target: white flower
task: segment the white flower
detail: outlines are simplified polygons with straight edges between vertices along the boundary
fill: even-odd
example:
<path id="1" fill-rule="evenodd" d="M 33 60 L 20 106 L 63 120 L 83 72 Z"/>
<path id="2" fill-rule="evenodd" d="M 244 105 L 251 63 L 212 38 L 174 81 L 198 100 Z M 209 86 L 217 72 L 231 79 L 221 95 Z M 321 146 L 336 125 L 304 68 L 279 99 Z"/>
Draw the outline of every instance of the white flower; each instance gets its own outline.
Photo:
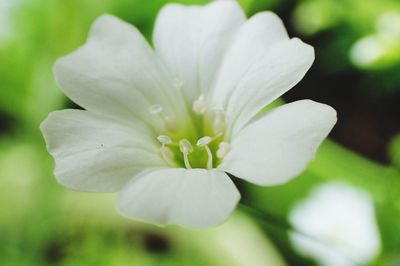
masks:
<path id="1" fill-rule="evenodd" d="M 372 200 L 366 192 L 352 187 L 343 183 L 331 182 L 318 187 L 313 192 L 310 197 L 303 202 L 299 203 L 292 211 L 290 215 L 290 219 L 295 228 L 302 233 L 312 238 L 308 238 L 303 235 L 296 233 L 290 235 L 292 241 L 296 249 L 304 255 L 314 257 L 321 265 L 332 266 L 340 266 L 365 265 L 377 256 L 380 250 L 380 238 L 375 219 L 373 204 Z"/>
<path id="2" fill-rule="evenodd" d="M 313 48 L 297 39 L 290 39 L 280 19 L 271 12 L 260 13 L 246 21 L 245 15 L 236 1 L 217 1 L 203 7 L 172 4 L 165 6 L 158 16 L 153 35 L 154 51 L 148 44 L 136 28 L 110 15 L 101 16 L 93 25 L 87 43 L 73 53 L 58 60 L 54 69 L 57 80 L 66 95 L 87 110 L 65 110 L 51 113 L 41 126 L 50 153 L 54 156 L 56 163 L 55 175 L 60 183 L 72 189 L 101 192 L 119 191 L 117 208 L 125 216 L 158 224 L 178 224 L 190 227 L 206 227 L 222 223 L 236 207 L 240 194 L 227 173 L 260 185 L 272 185 L 284 183 L 300 173 L 313 157 L 318 146 L 328 134 L 336 120 L 336 113 L 331 107 L 308 100 L 303 100 L 282 106 L 257 119 L 253 118 L 262 108 L 283 94 L 300 81 L 313 62 L 314 56 Z"/>

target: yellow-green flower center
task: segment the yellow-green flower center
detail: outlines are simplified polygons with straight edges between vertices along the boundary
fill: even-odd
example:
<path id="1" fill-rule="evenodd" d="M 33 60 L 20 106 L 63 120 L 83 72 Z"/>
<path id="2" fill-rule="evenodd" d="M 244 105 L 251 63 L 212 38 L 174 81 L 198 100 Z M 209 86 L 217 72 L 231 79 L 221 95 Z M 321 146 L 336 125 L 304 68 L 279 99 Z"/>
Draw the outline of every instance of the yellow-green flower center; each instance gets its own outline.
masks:
<path id="1" fill-rule="evenodd" d="M 172 120 L 162 116 L 162 108 L 159 104 L 151 106 L 149 111 L 153 114 L 160 115 L 167 125 L 167 133 L 158 135 L 157 139 L 160 143 L 160 151 L 161 155 L 167 164 L 172 167 L 199 168 L 211 169 L 217 167 L 221 160 L 230 149 L 229 143 L 224 140 L 224 134 L 226 130 L 226 119 L 224 110 L 220 108 L 215 108 L 209 111 L 203 95 L 193 102 L 192 109 L 189 113 L 190 121 L 179 130 L 175 130 L 176 126 Z"/>

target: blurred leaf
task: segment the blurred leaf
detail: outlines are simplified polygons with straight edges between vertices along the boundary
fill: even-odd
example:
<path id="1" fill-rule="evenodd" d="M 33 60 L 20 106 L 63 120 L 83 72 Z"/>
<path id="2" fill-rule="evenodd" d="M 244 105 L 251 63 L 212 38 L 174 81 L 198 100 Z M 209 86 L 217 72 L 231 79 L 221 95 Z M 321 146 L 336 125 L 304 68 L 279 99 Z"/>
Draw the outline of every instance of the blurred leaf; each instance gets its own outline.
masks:
<path id="1" fill-rule="evenodd" d="M 398 168 L 399 172 L 400 170 L 400 135 L 397 135 L 397 136 L 393 138 L 389 146 L 389 152 L 391 160 L 394 166 Z"/>

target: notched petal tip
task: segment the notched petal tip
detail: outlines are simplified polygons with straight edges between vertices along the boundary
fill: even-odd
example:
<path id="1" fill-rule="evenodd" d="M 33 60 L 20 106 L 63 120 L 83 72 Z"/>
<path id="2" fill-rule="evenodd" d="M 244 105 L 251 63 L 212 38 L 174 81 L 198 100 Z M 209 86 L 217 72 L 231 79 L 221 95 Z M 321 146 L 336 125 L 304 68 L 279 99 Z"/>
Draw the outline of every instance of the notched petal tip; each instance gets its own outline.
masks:
<path id="1" fill-rule="evenodd" d="M 239 13 L 245 18 L 246 16 L 241 6 L 238 1 L 232 0 L 217 0 L 212 2 L 205 5 L 189 5 L 178 3 L 169 3 L 163 6 L 158 13 L 157 18 L 161 16 L 166 16 L 171 15 L 176 13 L 174 12 L 184 12 L 188 10 L 196 10 L 200 12 L 209 12 L 213 10 L 220 10 L 226 14 L 227 12 L 234 13 Z"/>
<path id="2" fill-rule="evenodd" d="M 54 63 L 52 67 L 52 70 L 54 78 L 58 87 L 63 91 L 62 85 L 61 84 L 63 75 L 62 74 L 63 70 L 66 66 L 66 63 L 67 61 L 74 52 L 68 54 L 58 58 Z"/>
<path id="3" fill-rule="evenodd" d="M 40 123 L 39 128 L 45 138 L 46 136 L 46 134 L 51 126 L 51 122 L 52 123 L 55 116 L 59 113 L 64 111 L 52 111 L 54 112 L 50 112 L 42 122 Z M 66 110 L 68 110 L 67 108 Z"/>
<path id="4" fill-rule="evenodd" d="M 104 41 L 113 41 L 112 38 L 127 38 L 134 37 L 135 34 L 141 35 L 140 31 L 132 24 L 118 17 L 111 14 L 104 14 L 95 19 L 90 28 L 88 37 L 87 42 L 88 42 L 92 39 L 100 38 Z"/>
<path id="5" fill-rule="evenodd" d="M 239 10 L 243 12 L 243 9 L 238 1 L 234 0 L 217 0 L 212 2 L 207 5 L 204 6 L 206 7 L 215 6 L 219 6 L 225 8 L 233 8 L 237 10 Z"/>
<path id="6" fill-rule="evenodd" d="M 245 127 L 232 142 L 232 150 L 222 162 L 219 168 L 248 181 L 260 185 L 277 185 L 285 183 L 298 175 L 305 170 L 308 164 L 315 156 L 317 149 L 323 141 L 329 134 L 337 120 L 336 111 L 328 105 L 315 102 L 311 100 L 300 100 L 276 108 L 265 114 L 264 116 Z"/>
<path id="7" fill-rule="evenodd" d="M 337 123 L 338 117 L 337 119 L 337 114 L 336 110 L 332 107 L 326 104 L 321 104 L 324 105 L 327 119 L 327 121 L 329 121 L 333 128 L 333 126 Z"/>
<path id="8" fill-rule="evenodd" d="M 52 148 L 53 144 L 51 140 L 52 136 L 51 137 L 52 131 L 58 127 L 59 122 L 62 118 L 63 116 L 67 114 L 72 113 L 76 110 L 72 109 L 64 109 L 62 110 L 54 111 L 49 113 L 45 119 L 43 120 L 39 126 L 39 128 L 42 134 L 46 144 L 47 150 L 51 153 Z"/>
<path id="9" fill-rule="evenodd" d="M 300 49 L 303 50 L 303 56 L 309 58 L 310 68 L 315 59 L 315 50 L 313 46 L 307 43 L 306 43 L 297 37 L 293 37 L 295 38 L 291 38 L 290 41 L 298 46 L 299 51 Z"/>
<path id="10" fill-rule="evenodd" d="M 97 35 L 95 34 L 99 31 L 103 31 L 103 28 L 113 24 L 121 24 L 126 25 L 133 28 L 130 24 L 113 15 L 109 14 L 105 14 L 101 15 L 93 21 L 90 27 L 88 37 L 85 43 L 78 48 L 68 53 L 63 56 L 58 58 L 53 65 L 53 73 L 56 74 L 57 70 L 65 59 L 66 59 L 75 52 L 82 48 L 84 46 L 85 46 L 92 36 L 93 35 Z"/>
<path id="11" fill-rule="evenodd" d="M 235 0 L 216 0 L 204 5 L 198 5 L 179 3 L 170 3 L 166 4 L 161 8 L 160 12 L 167 9 L 172 8 L 177 8 L 190 9 L 197 8 L 203 10 L 212 7 L 216 7 L 233 8 L 238 9 L 242 11 L 243 10 L 240 4 Z"/>
<path id="12" fill-rule="evenodd" d="M 302 100 L 298 100 L 299 104 L 305 104 L 309 106 L 308 108 L 314 108 L 316 113 L 318 113 L 322 116 L 324 117 L 324 122 L 325 120 L 327 125 L 331 125 L 332 127 L 336 124 L 337 120 L 337 114 L 336 110 L 332 107 L 330 105 L 318 102 L 308 99 L 304 99 Z"/>
<path id="13" fill-rule="evenodd" d="M 102 31 L 105 27 L 115 26 L 119 24 L 132 27 L 131 26 L 131 25 L 123 20 L 111 14 L 106 13 L 106 14 L 101 15 L 97 18 L 95 19 L 90 28 L 90 31 L 89 36 L 93 35 L 94 34 L 98 31 Z"/>
<path id="14" fill-rule="evenodd" d="M 113 15 L 109 13 L 105 13 L 101 15 L 97 18 L 96 19 L 93 24 L 94 25 L 99 24 L 97 23 L 102 23 L 107 22 L 105 23 L 112 21 L 122 21 L 121 19 L 116 16 Z"/>
<path id="15" fill-rule="evenodd" d="M 46 131 L 47 125 L 48 122 L 52 113 L 49 113 L 41 123 L 40 122 L 39 128 L 42 134 L 44 135 Z"/>
<path id="16" fill-rule="evenodd" d="M 253 23 L 263 25 L 268 25 L 270 29 L 274 29 L 274 30 L 279 32 L 283 35 L 288 38 L 288 34 L 285 26 L 281 18 L 275 13 L 271 11 L 264 11 L 255 14 L 249 19 L 250 23 Z"/>

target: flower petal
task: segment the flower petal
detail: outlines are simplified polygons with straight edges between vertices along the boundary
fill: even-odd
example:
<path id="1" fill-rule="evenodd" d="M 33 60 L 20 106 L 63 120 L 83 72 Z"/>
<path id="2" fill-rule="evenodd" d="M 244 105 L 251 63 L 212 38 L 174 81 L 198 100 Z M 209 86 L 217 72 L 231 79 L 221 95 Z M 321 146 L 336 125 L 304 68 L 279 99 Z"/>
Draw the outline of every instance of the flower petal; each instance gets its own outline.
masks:
<path id="1" fill-rule="evenodd" d="M 291 223 L 298 233 L 290 235 L 290 239 L 296 250 L 308 257 L 313 257 L 322 265 L 332 266 L 343 265 L 370 265 L 370 263 L 380 253 L 381 245 L 379 230 L 376 221 L 374 207 L 374 203 L 368 192 L 345 183 L 335 181 L 331 181 L 318 186 L 312 192 L 308 198 L 302 201 L 298 202 L 290 212 L 289 219 Z"/>
<path id="2" fill-rule="evenodd" d="M 184 109 L 184 103 L 180 92 L 173 88 L 173 78 L 167 74 L 160 61 L 138 30 L 132 26 L 110 15 L 103 15 L 93 23 L 87 43 L 74 52 L 58 60 L 54 68 L 55 75 L 61 87 L 68 97 L 89 111 L 111 115 L 129 120 L 136 119 L 145 123 L 153 118 L 148 109 L 155 104 L 162 106 L 166 115 L 170 117 L 181 117 Z M 159 125 L 163 124 L 159 121 Z"/>
<path id="3" fill-rule="evenodd" d="M 332 128 L 336 121 L 336 113 L 334 109 L 327 105 L 318 103 L 308 100 L 301 100 L 277 108 L 268 113 L 258 120 L 250 124 L 241 130 L 233 140 L 231 144 L 232 148 L 218 168 L 253 183 L 261 185 L 272 185 L 284 183 L 302 172 L 306 167 L 308 162 L 312 160 L 320 143 L 324 140 Z"/>
<path id="4" fill-rule="evenodd" d="M 51 113 L 47 119 L 41 124 L 41 129 L 46 141 L 49 152 L 56 160 L 55 174 L 57 179 L 63 186 L 78 190 L 101 192 L 116 191 L 138 173 L 149 167 L 166 166 L 160 156 L 156 145 L 150 134 L 134 124 L 123 124 L 119 121 L 80 110 L 64 110 Z"/>
<path id="5" fill-rule="evenodd" d="M 192 102 L 201 94 L 205 94 L 210 88 L 225 51 L 237 29 L 245 20 L 245 16 L 239 4 L 235 1 L 216 1 L 205 6 L 186 6 L 178 4 L 167 4 L 160 12 L 157 19 L 153 36 L 153 40 L 156 50 L 169 68 L 176 77 L 182 80 L 185 94 L 188 101 Z"/>
<path id="6" fill-rule="evenodd" d="M 177 224 L 189 227 L 198 228 L 203 228 L 219 224 L 226 220 L 235 207 L 240 197 L 240 194 L 231 180 L 224 172 L 215 170 L 171 168 L 173 169 L 161 169 L 150 171 L 134 178 L 118 195 L 117 209 L 124 215 L 130 218 L 142 220 L 160 225 L 169 224 Z"/>
<path id="7" fill-rule="evenodd" d="M 210 100 L 213 106 L 226 108 L 231 125 L 233 134 L 239 131 L 257 112 L 287 91 L 302 79 L 314 60 L 314 51 L 312 47 L 295 38 L 289 39 L 282 22 L 276 15 L 270 12 L 263 12 L 252 17 L 240 28 L 230 48 L 220 69 L 214 92 Z"/>

